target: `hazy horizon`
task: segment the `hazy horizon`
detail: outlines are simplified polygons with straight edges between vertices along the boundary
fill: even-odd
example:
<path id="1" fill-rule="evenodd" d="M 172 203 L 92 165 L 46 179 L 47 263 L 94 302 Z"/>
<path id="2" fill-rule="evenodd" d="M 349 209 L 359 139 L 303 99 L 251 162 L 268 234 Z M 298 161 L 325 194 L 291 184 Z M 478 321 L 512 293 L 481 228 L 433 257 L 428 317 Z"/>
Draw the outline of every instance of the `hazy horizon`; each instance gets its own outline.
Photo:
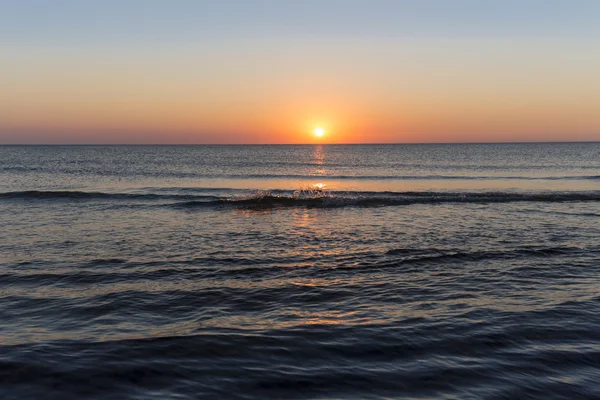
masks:
<path id="1" fill-rule="evenodd" d="M 328 146 L 326 145 L 335 146 L 392 145 L 467 145 L 520 144 L 539 144 L 600 143 L 600 140 L 595 140 L 573 141 L 566 140 L 562 141 L 511 141 L 497 142 L 491 141 L 483 142 L 374 142 L 352 143 L 333 142 L 335 143 L 321 142 L 291 143 L 165 143 L 112 143 L 108 142 L 104 143 L 97 142 L 81 143 L 60 142 L 56 143 L 0 143 L 0 146 Z"/>

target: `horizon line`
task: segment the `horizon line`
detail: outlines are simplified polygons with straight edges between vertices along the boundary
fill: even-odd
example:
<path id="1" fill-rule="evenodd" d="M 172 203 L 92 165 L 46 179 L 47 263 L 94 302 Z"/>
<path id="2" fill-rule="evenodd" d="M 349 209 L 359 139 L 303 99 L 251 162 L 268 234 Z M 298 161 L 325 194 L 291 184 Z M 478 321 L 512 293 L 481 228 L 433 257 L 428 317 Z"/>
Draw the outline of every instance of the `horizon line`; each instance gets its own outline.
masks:
<path id="1" fill-rule="evenodd" d="M 322 145 L 454 145 L 477 144 L 553 144 L 600 143 L 600 140 L 576 141 L 517 141 L 495 142 L 381 142 L 359 143 L 0 143 L 0 146 L 299 146 Z"/>

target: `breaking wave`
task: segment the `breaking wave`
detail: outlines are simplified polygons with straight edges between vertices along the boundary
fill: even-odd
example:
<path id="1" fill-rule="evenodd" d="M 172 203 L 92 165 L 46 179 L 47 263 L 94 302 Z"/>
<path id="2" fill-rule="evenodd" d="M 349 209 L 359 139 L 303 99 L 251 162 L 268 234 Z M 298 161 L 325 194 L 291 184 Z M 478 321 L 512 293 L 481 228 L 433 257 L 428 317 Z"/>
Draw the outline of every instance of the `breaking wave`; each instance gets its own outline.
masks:
<path id="1" fill-rule="evenodd" d="M 353 207 L 369 207 L 402 206 L 417 204 L 470 203 L 474 204 L 524 202 L 595 202 L 600 201 L 600 193 L 596 192 L 525 193 L 495 192 L 483 193 L 450 193 L 428 192 L 405 192 L 401 193 L 389 192 L 383 193 L 363 192 L 348 192 L 344 194 L 337 194 L 333 192 L 319 194 L 312 196 L 294 194 L 290 195 L 280 195 L 267 192 L 261 192 L 256 195 L 239 198 L 225 198 L 209 201 L 190 201 L 175 203 L 170 206 L 186 208 L 218 206 L 226 207 L 227 206 L 250 209 L 264 209 L 282 207 L 330 208 Z"/>
<path id="2" fill-rule="evenodd" d="M 600 191 L 576 192 L 433 192 L 426 191 L 404 192 L 390 192 L 354 191 L 340 192 L 314 188 L 302 188 L 295 191 L 276 190 L 272 191 L 257 191 L 250 194 L 233 196 L 221 196 L 206 194 L 113 193 L 76 191 L 25 191 L 0 193 L 0 200 L 23 200 L 28 201 L 45 200 L 68 201 L 95 200 L 112 201 L 143 201 L 147 203 L 159 202 L 161 206 L 181 208 L 232 207 L 251 209 L 261 209 L 291 207 L 324 208 L 402 206 L 417 204 L 472 203 L 473 204 L 527 202 L 551 203 L 556 202 L 600 202 Z"/>

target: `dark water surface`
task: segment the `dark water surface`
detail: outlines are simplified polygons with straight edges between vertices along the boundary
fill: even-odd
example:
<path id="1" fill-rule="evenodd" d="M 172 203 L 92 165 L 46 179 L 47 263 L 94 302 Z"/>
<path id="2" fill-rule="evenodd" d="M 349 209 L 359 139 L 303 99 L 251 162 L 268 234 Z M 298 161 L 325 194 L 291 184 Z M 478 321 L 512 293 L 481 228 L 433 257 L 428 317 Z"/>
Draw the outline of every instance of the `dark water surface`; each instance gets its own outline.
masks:
<path id="1" fill-rule="evenodd" d="M 600 143 L 562 144 L 332 146 L 0 146 L 0 399 L 384 398 L 429 399 L 600 398 Z"/>

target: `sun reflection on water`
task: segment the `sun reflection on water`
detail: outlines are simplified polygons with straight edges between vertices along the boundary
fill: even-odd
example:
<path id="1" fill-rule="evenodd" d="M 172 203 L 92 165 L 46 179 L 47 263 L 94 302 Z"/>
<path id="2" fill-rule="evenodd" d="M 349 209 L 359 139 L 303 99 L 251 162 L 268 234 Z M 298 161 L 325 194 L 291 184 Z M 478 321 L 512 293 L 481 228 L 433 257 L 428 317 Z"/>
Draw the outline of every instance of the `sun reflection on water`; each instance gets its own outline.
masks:
<path id="1" fill-rule="evenodd" d="M 325 149 L 323 145 L 316 145 L 314 149 L 313 156 L 313 164 L 318 167 L 314 169 L 310 175 L 328 175 L 328 170 L 322 167 L 325 163 Z"/>

